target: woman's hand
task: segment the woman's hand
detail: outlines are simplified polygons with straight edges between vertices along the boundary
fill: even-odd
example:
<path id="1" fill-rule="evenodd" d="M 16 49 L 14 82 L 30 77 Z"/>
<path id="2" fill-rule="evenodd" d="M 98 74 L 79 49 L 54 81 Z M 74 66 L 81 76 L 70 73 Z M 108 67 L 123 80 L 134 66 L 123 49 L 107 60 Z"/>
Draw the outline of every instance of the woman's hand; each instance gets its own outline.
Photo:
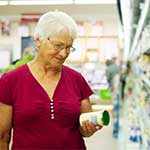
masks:
<path id="1" fill-rule="evenodd" d="M 80 126 L 80 133 L 81 133 L 83 137 L 89 137 L 93 135 L 96 131 L 102 128 L 102 126 L 98 125 L 94 125 L 93 123 L 88 120 L 82 122 L 82 126 Z"/>

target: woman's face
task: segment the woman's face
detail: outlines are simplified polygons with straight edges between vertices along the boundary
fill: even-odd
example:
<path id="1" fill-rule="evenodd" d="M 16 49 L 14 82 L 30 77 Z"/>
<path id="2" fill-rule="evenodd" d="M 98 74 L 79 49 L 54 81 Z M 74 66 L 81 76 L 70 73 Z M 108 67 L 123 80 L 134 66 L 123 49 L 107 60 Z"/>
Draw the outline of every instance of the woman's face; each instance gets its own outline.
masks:
<path id="1" fill-rule="evenodd" d="M 47 40 L 40 42 L 39 40 L 39 52 L 38 54 L 41 59 L 42 57 L 42 60 L 45 64 L 50 65 L 48 64 L 55 66 L 61 66 L 64 62 L 68 56 L 70 52 L 70 48 L 72 47 L 73 41 L 73 40 L 69 34 L 70 33 L 65 32 L 62 32 L 58 33 L 54 36 L 50 38 L 47 39 Z"/>

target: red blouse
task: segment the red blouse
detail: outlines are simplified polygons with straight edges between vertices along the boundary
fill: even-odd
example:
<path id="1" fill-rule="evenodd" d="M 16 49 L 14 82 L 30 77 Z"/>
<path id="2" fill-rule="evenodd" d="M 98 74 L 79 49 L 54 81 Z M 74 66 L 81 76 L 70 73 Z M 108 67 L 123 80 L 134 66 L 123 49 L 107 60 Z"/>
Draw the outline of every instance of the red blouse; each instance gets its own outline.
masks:
<path id="1" fill-rule="evenodd" d="M 62 66 L 62 71 L 61 78 L 56 88 L 52 99 L 49 98 L 46 92 L 34 77 L 28 68 L 27 64 L 26 64 L 18 68 L 3 75 L 0 79 L 0 102 L 13 106 L 13 141 L 12 150 L 85 150 L 86 148 L 82 137 L 79 131 L 79 129 L 80 101 L 88 97 L 93 93 L 91 89 L 81 74 L 74 70 L 66 66 Z"/>

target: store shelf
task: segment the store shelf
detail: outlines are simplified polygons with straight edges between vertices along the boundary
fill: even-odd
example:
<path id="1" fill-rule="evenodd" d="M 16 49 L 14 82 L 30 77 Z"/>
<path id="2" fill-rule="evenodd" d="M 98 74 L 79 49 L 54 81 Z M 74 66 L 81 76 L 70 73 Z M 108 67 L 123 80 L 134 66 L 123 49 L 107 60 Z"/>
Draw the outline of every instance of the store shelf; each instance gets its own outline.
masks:
<path id="1" fill-rule="evenodd" d="M 150 124 L 149 119 L 150 121 L 149 111 L 146 110 L 149 110 L 148 104 L 149 105 L 148 101 L 150 100 L 148 97 L 149 94 L 146 92 L 149 92 L 150 86 L 150 82 L 148 78 L 145 74 L 140 75 L 135 77 L 135 75 L 131 76 L 131 78 L 134 78 L 133 88 L 133 92 L 132 95 L 128 96 L 128 97 L 125 102 L 123 112 L 124 110 L 124 119 L 126 122 L 126 124 L 125 129 L 124 129 L 121 131 L 126 130 L 126 134 L 122 133 L 120 133 L 123 138 L 124 136 L 124 146 L 127 148 L 123 150 L 130 150 L 128 149 L 135 150 L 145 150 L 150 148 L 149 146 L 150 128 Z M 124 128 L 124 125 L 123 123 L 122 128 Z M 145 87 L 147 88 L 142 88 Z"/>
<path id="2" fill-rule="evenodd" d="M 141 76 L 142 82 L 143 80 L 146 85 L 146 87 L 147 85 L 149 89 L 150 87 L 150 80 L 144 75 Z"/>
<path id="3" fill-rule="evenodd" d="M 135 59 L 135 56 L 134 58 L 136 51 L 136 49 L 139 43 L 139 39 L 145 24 L 146 20 L 147 20 L 147 16 L 150 14 L 148 14 L 150 7 L 150 0 L 145 0 L 145 3 L 140 17 L 136 32 L 134 37 L 133 44 L 131 46 L 131 50 L 129 54 L 129 58 L 131 59 Z M 136 55 L 137 57 L 137 54 Z"/>
<path id="4" fill-rule="evenodd" d="M 128 100 L 124 103 L 123 110 L 122 119 L 120 121 L 120 125 L 121 129 L 120 127 L 119 140 L 119 150 L 143 150 L 145 149 L 140 149 L 140 142 L 134 142 L 130 140 L 130 137 L 135 135 L 131 135 L 134 133 L 131 133 L 131 129 L 133 128 L 132 124 L 133 125 L 132 121 L 134 121 L 129 116 L 130 112 L 129 103 L 133 103 L 134 102 L 134 98 L 133 101 Z M 138 118 L 135 116 L 131 116 L 136 118 L 134 118 L 134 119 Z"/>
<path id="5" fill-rule="evenodd" d="M 149 120 L 146 116 L 146 113 L 140 104 L 139 106 L 139 102 L 140 103 L 138 98 L 136 101 L 138 116 L 140 116 L 142 117 L 139 117 L 139 123 L 141 131 L 142 142 L 142 146 L 143 150 L 147 149 L 146 148 L 145 146 L 147 141 L 146 142 L 145 133 L 146 126 Z M 142 113 L 142 116 L 141 115 Z"/>
<path id="6" fill-rule="evenodd" d="M 146 35 L 149 35 L 150 27 L 150 0 L 132 0 L 134 1 L 130 1 L 131 11 L 130 9 L 132 19 L 131 24 L 131 29 L 129 34 L 128 37 L 130 41 L 130 49 L 128 57 L 129 60 L 131 60 L 132 67 L 131 68 L 132 70 L 130 75 L 128 76 L 130 79 L 126 85 L 130 84 L 131 91 L 126 91 L 128 97 L 126 97 L 124 110 L 126 113 L 124 119 L 126 123 L 125 129 L 126 133 L 121 133 L 124 138 L 124 143 L 125 150 L 130 150 L 128 149 L 135 150 L 150 150 L 150 110 L 150 91 L 149 93 L 150 85 L 150 74 L 149 70 L 150 60 L 149 54 L 148 57 L 144 56 L 144 52 L 148 50 L 150 37 Z M 143 4 L 142 9 L 141 8 L 141 3 Z M 134 25 L 137 25 L 135 30 Z M 124 123 L 123 125 L 122 129 L 123 127 L 124 129 Z M 138 59 L 138 64 L 137 62 Z M 130 82 L 133 81 L 132 83 Z"/>

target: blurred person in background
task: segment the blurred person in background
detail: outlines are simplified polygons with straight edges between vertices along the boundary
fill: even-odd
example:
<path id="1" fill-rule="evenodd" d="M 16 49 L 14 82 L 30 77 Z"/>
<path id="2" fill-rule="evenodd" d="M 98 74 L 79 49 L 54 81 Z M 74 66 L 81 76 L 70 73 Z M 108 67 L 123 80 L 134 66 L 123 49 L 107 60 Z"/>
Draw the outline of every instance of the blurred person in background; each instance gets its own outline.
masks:
<path id="1" fill-rule="evenodd" d="M 65 13 L 56 11 L 58 12 L 48 12 L 41 16 L 35 30 L 34 40 L 38 51 L 37 56 L 31 61 L 3 75 L 0 79 L 0 150 L 8 150 L 11 135 L 10 134 L 11 129 L 13 128 L 13 135 L 12 150 L 59 150 L 85 150 L 86 148 L 83 137 L 89 137 L 102 127 L 95 125 L 87 120 L 82 122 L 82 125 L 79 124 L 79 117 L 81 113 L 87 112 L 91 112 L 92 110 L 89 100 L 89 97 L 93 92 L 82 75 L 78 72 L 64 65 L 63 64 L 71 52 L 75 50 L 73 47 L 73 42 L 77 35 L 77 25 L 73 19 Z"/>
<path id="2" fill-rule="evenodd" d="M 16 68 L 26 63 L 27 63 L 32 60 L 35 56 L 35 49 L 32 47 L 28 47 L 24 49 L 23 54 L 23 58 L 15 60 L 16 61 L 13 61 L 11 65 L 0 72 L 0 76 L 7 72 Z"/>
<path id="3" fill-rule="evenodd" d="M 108 60 L 106 60 L 106 75 L 107 81 L 109 85 L 109 87 L 113 92 L 114 83 L 114 79 L 115 75 L 119 74 L 119 67 L 117 63 L 116 62 L 116 57 L 112 57 L 112 59 Z"/>
<path id="4" fill-rule="evenodd" d="M 127 63 L 122 64 L 120 76 L 121 88 L 121 99 L 124 100 L 125 94 L 125 92 L 126 80 L 130 72 L 131 66 L 131 65 L 130 61 L 125 62 Z"/>

